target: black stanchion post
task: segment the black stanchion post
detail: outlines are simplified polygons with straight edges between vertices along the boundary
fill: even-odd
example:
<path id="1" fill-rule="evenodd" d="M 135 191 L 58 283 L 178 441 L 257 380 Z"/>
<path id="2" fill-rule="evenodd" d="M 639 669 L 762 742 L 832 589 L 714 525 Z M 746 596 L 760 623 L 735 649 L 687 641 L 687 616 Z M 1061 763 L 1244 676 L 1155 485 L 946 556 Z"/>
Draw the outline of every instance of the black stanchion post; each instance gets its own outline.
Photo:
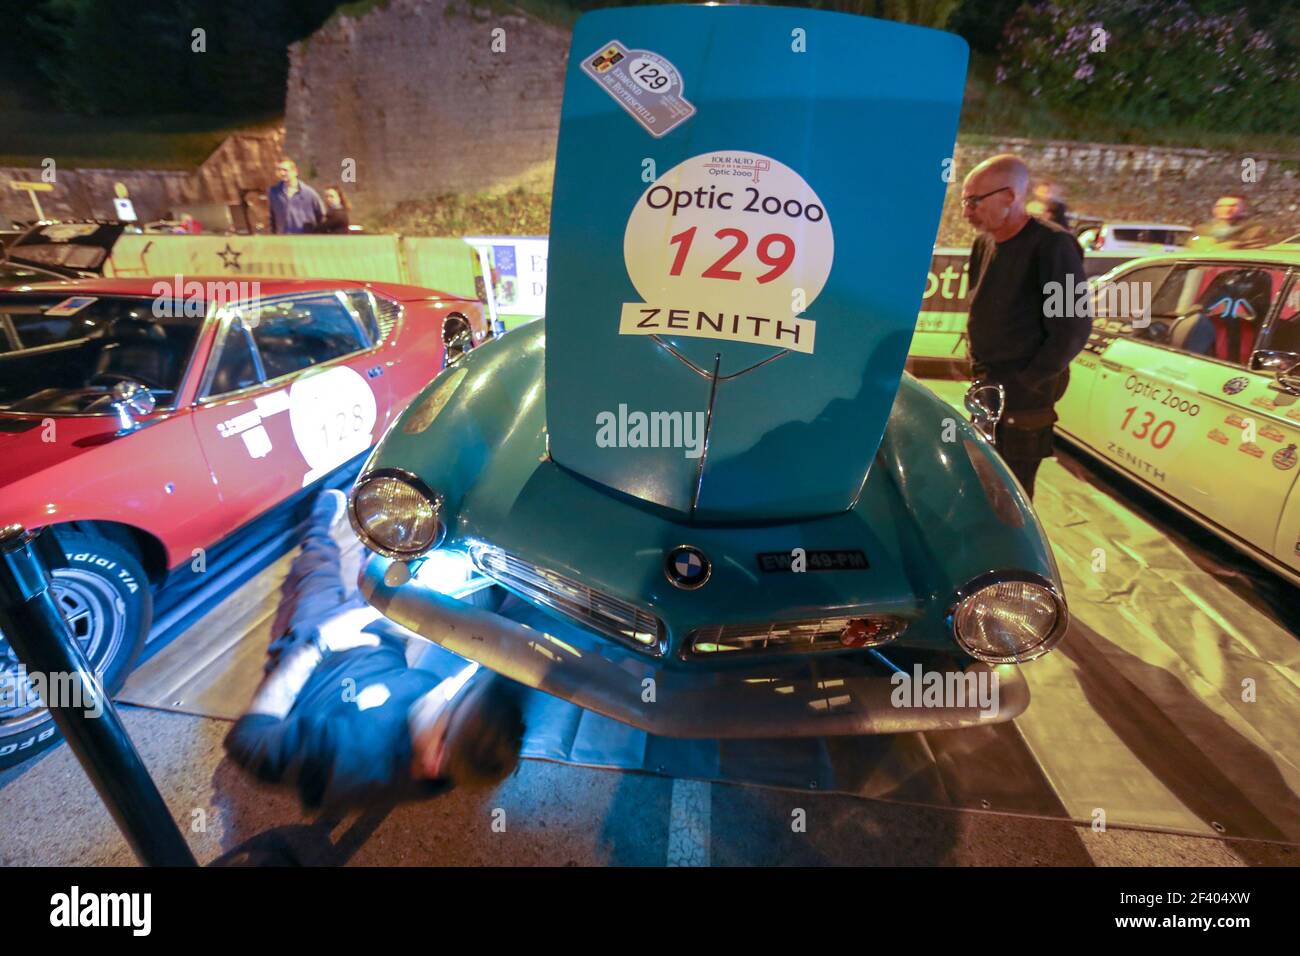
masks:
<path id="1" fill-rule="evenodd" d="M 69 699 L 53 699 L 44 702 L 141 863 L 155 866 L 193 866 L 197 864 L 115 710 L 73 638 L 51 594 L 48 570 L 36 551 L 36 533 L 27 532 L 18 524 L 0 529 L 0 630 L 30 673 L 47 674 L 46 685 L 69 689 Z"/>

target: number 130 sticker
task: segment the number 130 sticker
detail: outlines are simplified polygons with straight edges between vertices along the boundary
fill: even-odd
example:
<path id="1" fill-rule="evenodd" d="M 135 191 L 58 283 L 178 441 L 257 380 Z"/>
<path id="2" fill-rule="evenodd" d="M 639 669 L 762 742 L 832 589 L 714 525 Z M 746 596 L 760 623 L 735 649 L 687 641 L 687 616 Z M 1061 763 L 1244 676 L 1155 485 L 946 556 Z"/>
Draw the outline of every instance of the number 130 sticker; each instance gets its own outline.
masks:
<path id="1" fill-rule="evenodd" d="M 628 220 L 624 240 L 624 257 L 629 276 L 643 302 L 623 304 L 619 334 L 686 336 L 745 342 L 813 353 L 816 322 L 799 316 L 822 291 L 834 260 L 833 230 L 823 203 L 800 174 L 776 160 L 756 153 L 723 151 L 693 157 L 670 170 L 643 193 Z"/>

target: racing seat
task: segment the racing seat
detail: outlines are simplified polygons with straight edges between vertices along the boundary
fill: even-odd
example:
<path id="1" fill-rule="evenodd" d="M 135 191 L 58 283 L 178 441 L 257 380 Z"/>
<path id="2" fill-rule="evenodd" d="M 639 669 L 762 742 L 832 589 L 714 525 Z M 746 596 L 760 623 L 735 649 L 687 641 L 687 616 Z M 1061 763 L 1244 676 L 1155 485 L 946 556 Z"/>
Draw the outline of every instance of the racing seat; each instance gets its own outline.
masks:
<path id="1" fill-rule="evenodd" d="M 171 388 L 176 374 L 177 357 L 163 326 L 155 322 L 130 320 L 120 320 L 113 325 L 102 346 L 90 381 L 94 384 L 112 384 L 123 379 L 135 380 L 146 386 L 163 389 Z"/>
<path id="2" fill-rule="evenodd" d="M 1169 331 L 1168 343 L 1172 348 L 1204 355 L 1212 345 L 1212 332 L 1209 332 L 1209 321 L 1201 311 L 1195 311 L 1176 320 Z"/>
<path id="3" fill-rule="evenodd" d="M 1273 281 L 1267 271 L 1249 268 L 1226 270 L 1217 275 L 1198 296 L 1192 312 L 1174 324 L 1168 343 L 1178 349 L 1244 365 L 1248 362 L 1260 325 L 1266 316 L 1272 299 Z"/>

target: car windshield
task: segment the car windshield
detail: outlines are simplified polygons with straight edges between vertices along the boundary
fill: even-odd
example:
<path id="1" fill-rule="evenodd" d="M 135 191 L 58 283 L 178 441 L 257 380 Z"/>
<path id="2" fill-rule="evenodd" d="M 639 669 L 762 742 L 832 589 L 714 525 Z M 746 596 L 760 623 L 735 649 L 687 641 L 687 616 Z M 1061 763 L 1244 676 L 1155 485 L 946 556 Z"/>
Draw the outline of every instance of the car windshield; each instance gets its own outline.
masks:
<path id="1" fill-rule="evenodd" d="M 0 288 L 7 288 L 19 285 L 58 280 L 60 276 L 34 267 L 11 261 L 0 261 Z"/>
<path id="2" fill-rule="evenodd" d="M 114 384 L 133 381 L 152 391 L 159 407 L 173 405 L 178 385 L 190 358 L 202 317 L 155 317 L 152 298 L 41 293 L 0 293 L 0 410 L 56 414 L 80 414 L 109 411 Z"/>
<path id="3" fill-rule="evenodd" d="M 1166 228 L 1133 228 L 1117 227 L 1113 229 L 1113 236 L 1119 241 L 1146 243 L 1162 245 L 1182 246 L 1186 244 L 1190 235 L 1190 230 Z"/>

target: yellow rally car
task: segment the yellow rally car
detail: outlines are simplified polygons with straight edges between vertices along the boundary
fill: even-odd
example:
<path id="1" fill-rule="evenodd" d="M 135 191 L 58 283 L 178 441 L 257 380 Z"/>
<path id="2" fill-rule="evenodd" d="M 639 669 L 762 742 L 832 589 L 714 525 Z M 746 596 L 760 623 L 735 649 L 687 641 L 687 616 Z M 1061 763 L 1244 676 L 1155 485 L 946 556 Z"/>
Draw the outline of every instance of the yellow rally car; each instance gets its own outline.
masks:
<path id="1" fill-rule="evenodd" d="M 1096 279 L 1094 331 L 1084 351 L 1072 362 L 1070 387 L 1058 405 L 1058 429 L 1066 439 L 1119 468 L 1200 523 L 1293 582 L 1300 583 L 1300 491 L 1296 487 L 1300 449 L 1300 248 L 1162 254 L 1129 262 Z"/>

